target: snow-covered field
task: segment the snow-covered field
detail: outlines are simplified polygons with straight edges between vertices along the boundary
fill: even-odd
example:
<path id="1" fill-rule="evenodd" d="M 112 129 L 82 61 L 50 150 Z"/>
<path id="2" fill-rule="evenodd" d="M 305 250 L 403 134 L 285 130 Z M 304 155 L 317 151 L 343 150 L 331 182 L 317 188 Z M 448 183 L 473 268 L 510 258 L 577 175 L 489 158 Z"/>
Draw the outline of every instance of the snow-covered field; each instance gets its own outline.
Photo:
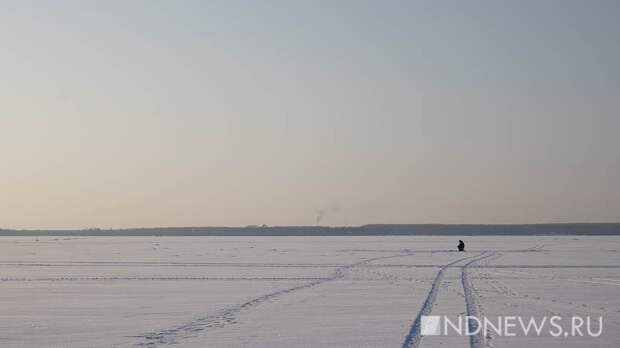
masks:
<path id="1" fill-rule="evenodd" d="M 0 347 L 240 347 L 487 347 L 620 347 L 620 237 L 563 236 L 559 237 L 466 237 L 467 253 L 454 252 L 458 237 L 437 237 L 386 236 L 377 237 L 0 237 Z M 419 317 L 423 315 L 445 315 L 451 318 L 467 314 L 491 318 L 514 316 L 541 318 L 547 316 L 603 318 L 603 331 L 599 337 L 554 337 L 549 334 L 508 337 L 495 334 L 467 336 L 456 335 L 420 336 Z"/>

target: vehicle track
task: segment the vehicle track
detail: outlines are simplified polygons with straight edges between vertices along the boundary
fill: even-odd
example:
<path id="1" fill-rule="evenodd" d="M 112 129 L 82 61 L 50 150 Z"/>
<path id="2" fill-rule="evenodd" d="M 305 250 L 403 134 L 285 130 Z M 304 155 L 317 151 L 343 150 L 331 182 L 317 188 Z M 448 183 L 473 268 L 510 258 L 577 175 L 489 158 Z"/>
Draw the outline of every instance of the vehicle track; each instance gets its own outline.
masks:
<path id="1" fill-rule="evenodd" d="M 236 323 L 236 318 L 239 313 L 253 308 L 263 303 L 274 300 L 283 295 L 314 287 L 327 282 L 344 278 L 346 271 L 352 268 L 364 265 L 374 261 L 411 255 L 413 253 L 401 253 L 401 254 L 371 258 L 360 261 L 356 263 L 343 266 L 336 268 L 332 274 L 325 278 L 320 278 L 307 283 L 266 294 L 240 304 L 233 305 L 216 313 L 195 319 L 186 323 L 170 328 L 151 332 L 131 337 L 141 338 L 143 342 L 138 343 L 136 347 L 143 347 L 152 348 L 160 346 L 177 344 L 182 339 L 193 337 L 198 333 L 211 328 L 220 328 L 230 324 Z"/>
<path id="2" fill-rule="evenodd" d="M 464 257 L 451 262 L 441 267 L 431 285 L 431 288 L 423 304 L 421 309 L 413 322 L 407 335 L 402 345 L 402 348 L 407 348 L 418 347 L 421 341 L 421 317 L 430 314 L 434 305 L 439 288 L 443 278 L 444 272 L 446 269 L 462 261 L 483 255 L 483 253 L 480 254 Z"/>
<path id="3" fill-rule="evenodd" d="M 481 317 L 479 307 L 476 300 L 477 295 L 469 277 L 468 271 L 468 267 L 472 264 L 481 260 L 489 258 L 495 255 L 495 252 L 490 252 L 469 261 L 461 267 L 461 280 L 464 292 L 466 311 L 467 316 L 479 318 Z M 478 348 L 482 347 L 485 341 L 484 333 L 480 330 L 478 334 L 469 336 L 470 342 L 470 348 Z M 478 327 L 476 320 L 470 319 L 468 325 L 471 331 L 476 331 Z"/>
<path id="4" fill-rule="evenodd" d="M 223 327 L 229 324 L 236 323 L 236 313 L 247 310 L 264 302 L 272 300 L 282 295 L 305 289 L 307 289 L 336 278 L 332 277 L 314 281 L 297 286 L 277 291 L 258 297 L 246 302 L 229 307 L 214 314 L 199 318 L 184 324 L 171 328 L 152 332 L 137 336 L 145 340 L 136 346 L 143 347 L 155 347 L 163 345 L 168 345 L 177 344 L 180 339 L 188 337 L 205 330 L 216 327 Z"/>

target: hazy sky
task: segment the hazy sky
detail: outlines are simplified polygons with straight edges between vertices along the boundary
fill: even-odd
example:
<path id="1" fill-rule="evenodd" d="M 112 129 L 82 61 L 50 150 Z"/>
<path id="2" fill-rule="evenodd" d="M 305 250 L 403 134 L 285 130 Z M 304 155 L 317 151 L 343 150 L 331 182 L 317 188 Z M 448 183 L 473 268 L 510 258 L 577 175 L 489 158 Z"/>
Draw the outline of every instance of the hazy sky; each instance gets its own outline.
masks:
<path id="1" fill-rule="evenodd" d="M 54 228 L 276 224 L 313 225 L 319 213 L 325 225 L 354 225 L 372 223 L 508 223 L 620 221 L 620 1 L 378 1 L 0 1 L 0 228 Z"/>

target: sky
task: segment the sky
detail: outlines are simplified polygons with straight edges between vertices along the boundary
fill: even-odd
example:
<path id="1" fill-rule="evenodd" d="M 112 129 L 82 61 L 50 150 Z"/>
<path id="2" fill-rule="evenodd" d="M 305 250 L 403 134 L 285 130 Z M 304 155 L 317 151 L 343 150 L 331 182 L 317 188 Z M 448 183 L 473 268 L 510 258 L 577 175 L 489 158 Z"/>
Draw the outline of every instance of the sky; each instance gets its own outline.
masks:
<path id="1" fill-rule="evenodd" d="M 523 0 L 505 1 L 249 1 L 14 1 L 0 0 L 0 228 L 102 228 L 183 226 L 308 225 L 359 225 L 371 223 L 485 223 L 620 222 L 620 1 Z"/>

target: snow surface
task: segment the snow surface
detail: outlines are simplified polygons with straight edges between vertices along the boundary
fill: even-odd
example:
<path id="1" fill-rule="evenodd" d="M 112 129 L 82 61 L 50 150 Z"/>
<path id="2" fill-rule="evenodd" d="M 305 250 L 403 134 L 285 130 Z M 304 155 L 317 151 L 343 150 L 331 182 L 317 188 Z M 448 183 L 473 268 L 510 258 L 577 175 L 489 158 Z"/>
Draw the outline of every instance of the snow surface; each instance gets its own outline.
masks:
<path id="1" fill-rule="evenodd" d="M 620 347 L 620 236 L 537 236 L 523 237 L 491 236 L 461 237 L 467 243 L 467 253 L 454 252 L 459 237 L 378 236 L 357 237 L 0 237 L 0 347 L 247 347 Z M 536 316 L 602 316 L 604 321 L 601 337 L 501 336 L 420 336 L 420 314 L 454 316 L 469 314 L 491 317 L 515 315 Z"/>

